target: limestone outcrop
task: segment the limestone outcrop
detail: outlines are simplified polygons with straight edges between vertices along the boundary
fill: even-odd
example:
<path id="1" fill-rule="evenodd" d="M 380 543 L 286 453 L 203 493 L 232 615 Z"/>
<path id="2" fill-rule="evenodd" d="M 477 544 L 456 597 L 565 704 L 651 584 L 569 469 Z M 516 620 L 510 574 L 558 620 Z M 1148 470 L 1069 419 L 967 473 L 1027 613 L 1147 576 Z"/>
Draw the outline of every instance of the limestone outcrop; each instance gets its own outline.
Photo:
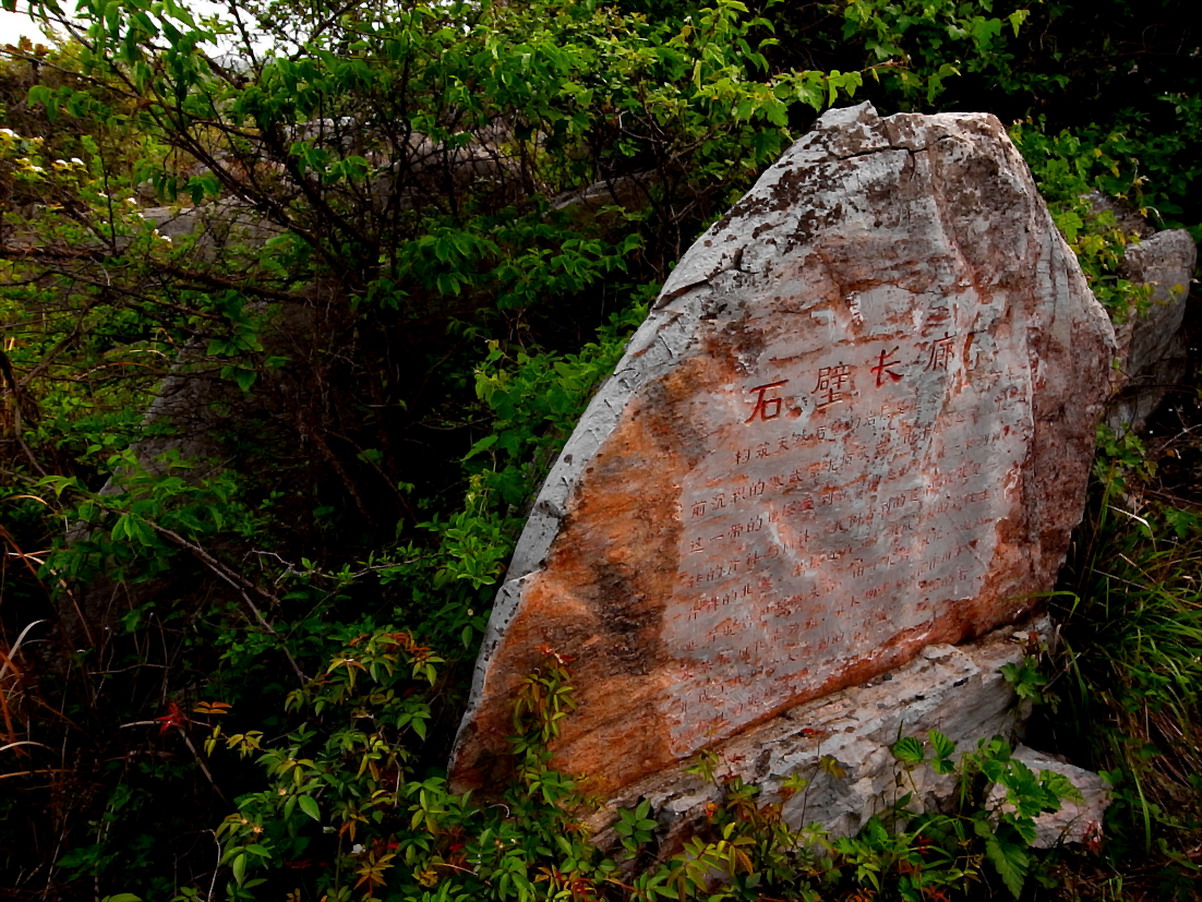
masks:
<path id="1" fill-rule="evenodd" d="M 1029 617 L 1053 582 L 1080 514 L 1096 424 L 1109 389 L 1115 335 L 999 122 L 988 115 L 880 116 L 864 105 L 827 113 L 682 259 L 613 375 L 597 394 L 541 490 L 497 601 L 452 761 L 453 784 L 486 790 L 505 770 L 511 703 L 523 678 L 556 655 L 569 664 L 579 706 L 552 747 L 554 766 L 586 778 L 586 789 L 613 800 L 678 767 L 695 752 L 796 722 L 797 712 L 926 661 L 952 647 Z M 921 692 L 908 683 L 904 696 L 887 694 L 880 704 L 903 712 Z M 959 704 L 985 704 L 966 687 Z M 945 675 L 927 675 L 941 693 Z"/>

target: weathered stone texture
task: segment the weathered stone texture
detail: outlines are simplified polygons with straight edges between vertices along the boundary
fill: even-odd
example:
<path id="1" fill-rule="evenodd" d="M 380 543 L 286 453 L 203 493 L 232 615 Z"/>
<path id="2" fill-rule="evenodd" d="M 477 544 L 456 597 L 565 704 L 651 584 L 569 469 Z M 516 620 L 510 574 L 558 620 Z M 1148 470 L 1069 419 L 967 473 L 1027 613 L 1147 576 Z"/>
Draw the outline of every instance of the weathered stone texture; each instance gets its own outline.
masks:
<path id="1" fill-rule="evenodd" d="M 815 825 L 835 836 L 855 834 L 870 818 L 887 810 L 904 794 L 911 793 L 909 811 L 938 810 L 956 793 L 956 775 L 936 775 L 927 765 L 905 773 L 889 749 L 902 736 L 926 740 L 931 729 L 939 730 L 963 752 L 975 749 L 980 739 L 996 736 L 1011 738 L 1019 731 L 1024 713 L 999 668 L 1024 661 L 1032 636 L 1043 642 L 1051 630 L 1045 617 L 1018 631 L 1007 628 L 963 646 L 929 645 L 906 665 L 865 683 L 801 705 L 716 747 L 715 776 L 722 781 L 736 779 L 760 789 L 759 804 L 781 804 L 782 821 L 795 830 Z M 617 811 L 647 799 L 662 823 L 657 838 L 660 849 L 672 852 L 707 822 L 707 806 L 721 802 L 722 789 L 678 765 L 627 786 L 588 820 L 596 843 L 605 849 L 620 845 L 612 827 Z M 1066 803 L 1059 812 L 1037 817 L 1038 846 L 1080 841 L 1098 830 L 1108 798 L 1100 777 L 1019 745 L 1013 755 L 1037 773 L 1047 769 L 1065 774 L 1085 797 L 1084 803 Z M 796 774 L 809 781 L 803 793 L 785 792 L 787 781 Z"/>
<path id="2" fill-rule="evenodd" d="M 828 113 L 683 258 L 610 380 L 593 401 L 541 491 L 497 601 L 451 767 L 457 787 L 487 787 L 504 757 L 513 696 L 523 677 L 543 664 L 547 648 L 569 659 L 579 704 L 553 748 L 557 767 L 590 777 L 587 788 L 605 797 L 809 700 L 871 680 L 928 648 L 961 642 L 1025 616 L 1051 586 L 1080 509 L 1097 417 L 1108 388 L 1114 333 L 1042 205 L 1021 160 L 996 119 L 985 115 L 879 116 L 867 105 Z"/>
<path id="3" fill-rule="evenodd" d="M 1118 431 L 1130 425 L 1139 430 L 1171 389 L 1184 381 L 1188 371 L 1188 349 L 1183 327 L 1190 285 L 1196 264 L 1197 248 L 1188 232 L 1179 229 L 1165 231 L 1146 236 L 1125 250 L 1124 276 L 1136 285 L 1149 286 L 1151 292 L 1144 307 L 1133 311 L 1118 329 L 1118 364 L 1124 384 L 1121 393 L 1115 398 L 1107 418 L 1109 425 Z"/>

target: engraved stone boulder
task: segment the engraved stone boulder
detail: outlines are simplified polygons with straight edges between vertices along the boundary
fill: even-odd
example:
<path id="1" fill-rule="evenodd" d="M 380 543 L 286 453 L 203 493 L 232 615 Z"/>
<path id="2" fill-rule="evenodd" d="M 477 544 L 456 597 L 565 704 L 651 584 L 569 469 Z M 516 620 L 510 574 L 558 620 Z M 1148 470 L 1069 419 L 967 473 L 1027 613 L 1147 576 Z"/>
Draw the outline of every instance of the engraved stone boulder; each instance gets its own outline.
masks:
<path id="1" fill-rule="evenodd" d="M 587 779 L 584 788 L 610 800 L 642 779 L 674 769 L 695 752 L 786 720 L 789 709 L 880 678 L 934 646 L 953 646 L 1029 616 L 1052 585 L 1081 510 L 1096 424 L 1108 390 L 1114 331 L 1052 223 L 1023 162 L 996 118 L 973 114 L 879 116 L 868 104 L 827 113 L 682 259 L 612 376 L 596 395 L 542 488 L 497 599 L 451 764 L 456 787 L 489 789 L 505 772 L 513 700 L 522 680 L 555 654 L 567 662 L 578 703 L 552 747 L 554 766 Z"/>

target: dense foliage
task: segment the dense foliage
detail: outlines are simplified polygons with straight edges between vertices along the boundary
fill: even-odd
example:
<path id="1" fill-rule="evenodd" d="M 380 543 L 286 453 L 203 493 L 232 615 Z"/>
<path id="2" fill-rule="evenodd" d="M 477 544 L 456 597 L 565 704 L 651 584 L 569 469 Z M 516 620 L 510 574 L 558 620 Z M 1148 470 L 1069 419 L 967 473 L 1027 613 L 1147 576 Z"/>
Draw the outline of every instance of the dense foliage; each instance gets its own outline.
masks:
<path id="1" fill-rule="evenodd" d="M 1030 815 L 1069 791 L 1010 763 L 1006 747 L 987 741 L 958 767 L 972 790 L 961 811 L 906 825 L 903 802 L 858 840 L 790 835 L 739 785 L 688 854 L 634 879 L 581 838 L 570 780 L 547 769 L 543 748 L 570 707 L 570 678 L 556 663 L 532 677 L 515 720 L 516 781 L 502 805 L 479 808 L 447 791 L 442 769 L 492 595 L 540 477 L 681 251 L 828 105 L 870 98 L 882 112 L 985 108 L 1005 118 L 1104 302 L 1120 316 L 1134 300 L 1118 269 L 1126 232 L 1082 199 L 1091 190 L 1120 198 L 1161 225 L 1198 226 L 1201 41 L 1181 0 L 864 0 L 714 3 L 566 0 L 308 3 L 254 0 L 207 20 L 172 0 L 80 0 L 78 21 L 51 0 L 31 5 L 63 31 L 58 47 L 10 47 L 0 72 L 0 869 L 15 898 L 561 899 L 707 897 L 723 872 L 735 899 L 1013 896 L 1042 879 L 1106 887 L 1131 850 L 1157 863 L 1138 885 L 1170 888 L 1197 863 L 1182 852 L 1198 839 L 1197 805 L 1169 818 L 1167 799 L 1200 788 L 1173 772 L 1149 796 L 1140 767 L 1162 749 L 1106 758 L 1125 794 L 1112 857 L 1037 865 L 1025 850 Z M 1190 625 L 1171 660 L 1195 661 L 1178 682 L 1129 677 L 1129 659 L 1092 678 L 1131 688 L 1104 710 L 1125 712 L 1107 735 L 1128 750 L 1141 740 L 1136 708 L 1171 701 L 1165 734 L 1192 730 L 1199 633 Z M 1168 506 L 1159 559 L 1191 566 L 1198 524 Z M 647 858 L 654 826 L 636 809 L 618 825 L 630 860 Z M 998 783 L 1021 804 L 1016 815 L 991 814 L 980 788 Z M 1084 613 L 1092 594 L 1125 604 L 1082 579 L 1076 621 L 1110 636 Z M 900 775 L 926 754 L 914 740 L 897 748 Z M 1088 689 L 1075 698 L 1082 724 L 1101 720 Z M 954 768 L 938 736 L 930 737 L 936 768 Z M 1179 622 L 1153 603 L 1155 622 Z"/>

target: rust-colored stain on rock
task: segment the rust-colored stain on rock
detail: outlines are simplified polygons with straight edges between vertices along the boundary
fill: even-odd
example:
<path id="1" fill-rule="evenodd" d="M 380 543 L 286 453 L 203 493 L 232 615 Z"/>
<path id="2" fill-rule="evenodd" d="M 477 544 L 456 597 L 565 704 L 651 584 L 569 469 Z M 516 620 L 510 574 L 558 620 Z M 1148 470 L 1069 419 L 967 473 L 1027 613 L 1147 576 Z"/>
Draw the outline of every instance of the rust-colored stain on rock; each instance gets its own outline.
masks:
<path id="1" fill-rule="evenodd" d="M 554 763 L 603 797 L 802 702 L 873 677 L 933 643 L 958 642 L 1020 617 L 1050 588 L 1080 510 L 1095 425 L 1107 387 L 1113 335 L 999 124 L 988 116 L 877 117 L 869 106 L 826 116 L 685 256 L 610 382 L 600 391 L 545 485 L 499 601 L 451 768 L 456 787 L 489 789 L 504 775 L 513 698 L 524 677 L 545 664 L 547 647 L 568 660 L 579 704 L 553 746 Z"/>

